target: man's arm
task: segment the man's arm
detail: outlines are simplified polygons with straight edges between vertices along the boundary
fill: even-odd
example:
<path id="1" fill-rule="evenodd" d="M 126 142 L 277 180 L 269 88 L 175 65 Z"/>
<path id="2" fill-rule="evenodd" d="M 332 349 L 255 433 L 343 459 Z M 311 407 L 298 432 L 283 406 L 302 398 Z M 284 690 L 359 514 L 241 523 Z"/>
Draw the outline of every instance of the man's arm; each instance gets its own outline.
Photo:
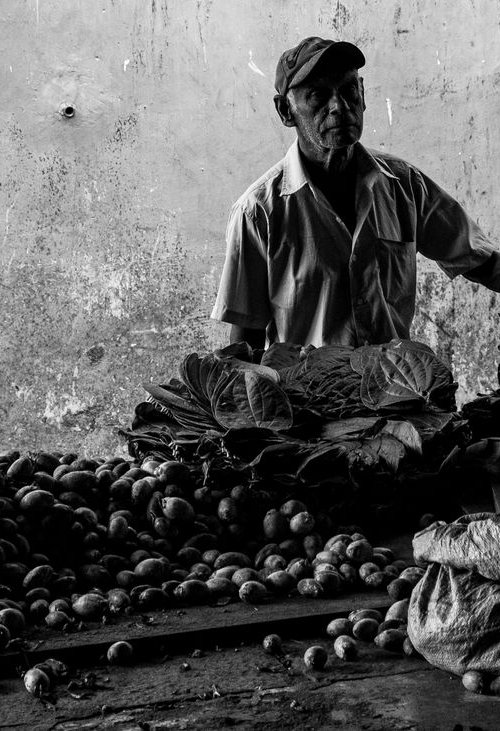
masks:
<path id="1" fill-rule="evenodd" d="M 265 346 L 265 329 L 258 329 L 241 327 L 237 325 L 232 325 L 230 332 L 230 343 L 245 341 L 254 349 L 263 349 Z"/>
<path id="2" fill-rule="evenodd" d="M 494 291 L 500 292 L 500 252 L 494 251 L 486 262 L 464 274 L 464 277 L 471 281 L 479 283 Z"/>
<path id="3" fill-rule="evenodd" d="M 260 348 L 264 347 L 266 328 L 272 317 L 272 312 L 268 294 L 268 271 L 267 266 L 266 221 L 264 216 L 260 226 L 257 217 L 258 211 L 248 212 L 240 205 L 235 205 L 232 209 L 227 228 L 227 241 L 226 256 L 216 301 L 212 313 L 211 318 L 232 324 L 231 342 L 245 340 L 254 347 Z"/>
<path id="4" fill-rule="evenodd" d="M 418 222 L 417 239 L 418 250 L 425 256 L 436 261 L 449 277 L 453 278 L 460 274 L 471 281 L 479 283 L 496 292 L 500 292 L 500 252 L 467 214 L 460 204 L 434 182 L 422 173 L 418 172 L 417 181 L 417 205 L 420 215 Z"/>

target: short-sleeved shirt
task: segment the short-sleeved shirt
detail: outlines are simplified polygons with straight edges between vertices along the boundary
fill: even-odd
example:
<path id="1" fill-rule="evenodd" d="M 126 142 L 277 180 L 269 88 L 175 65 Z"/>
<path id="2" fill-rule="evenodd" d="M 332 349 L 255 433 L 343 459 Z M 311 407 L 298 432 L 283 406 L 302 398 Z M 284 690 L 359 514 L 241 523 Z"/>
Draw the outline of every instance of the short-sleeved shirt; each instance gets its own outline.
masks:
<path id="1" fill-rule="evenodd" d="M 357 173 L 355 196 L 356 225 L 350 232 L 326 198 L 307 175 L 296 140 L 283 159 L 254 183 L 233 206 L 228 223 L 226 257 L 212 318 L 247 328 L 265 329 L 268 344 L 278 341 L 319 346 L 333 344 L 357 346 L 366 343 L 382 343 L 394 338 L 408 338 L 415 308 L 417 251 L 437 262 L 451 279 L 460 274 L 500 292 L 500 256 L 496 249 L 458 203 L 434 182 L 415 167 L 396 157 L 366 149 L 358 142 L 354 149 Z M 489 261 L 488 274 L 475 277 L 473 270 Z"/>

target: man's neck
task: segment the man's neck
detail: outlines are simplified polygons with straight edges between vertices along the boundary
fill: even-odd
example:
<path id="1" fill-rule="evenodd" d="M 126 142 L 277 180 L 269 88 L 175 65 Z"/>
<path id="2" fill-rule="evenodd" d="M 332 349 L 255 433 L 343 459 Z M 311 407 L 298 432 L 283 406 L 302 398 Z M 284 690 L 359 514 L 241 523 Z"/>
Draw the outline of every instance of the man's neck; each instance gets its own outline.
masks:
<path id="1" fill-rule="evenodd" d="M 319 182 L 336 185 L 342 184 L 348 178 L 352 176 L 355 167 L 354 162 L 354 145 L 336 150 L 331 150 L 324 154 L 315 154 L 308 150 L 304 150 L 299 139 L 299 149 L 304 163 L 308 171 L 312 178 Z"/>

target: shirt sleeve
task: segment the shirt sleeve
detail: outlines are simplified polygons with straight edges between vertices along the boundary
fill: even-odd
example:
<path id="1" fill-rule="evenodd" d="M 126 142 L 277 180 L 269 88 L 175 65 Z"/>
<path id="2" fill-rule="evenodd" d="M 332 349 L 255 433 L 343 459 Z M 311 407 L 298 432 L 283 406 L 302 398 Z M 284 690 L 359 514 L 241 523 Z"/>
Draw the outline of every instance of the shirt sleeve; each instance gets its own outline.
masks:
<path id="1" fill-rule="evenodd" d="M 417 221 L 417 249 L 426 257 L 435 261 L 451 279 L 460 274 L 469 279 L 482 284 L 495 291 L 500 291 L 500 253 L 475 222 L 469 217 L 460 204 L 428 177 L 418 170 L 416 185 Z"/>
<path id="2" fill-rule="evenodd" d="M 211 316 L 214 319 L 243 327 L 258 329 L 265 329 L 271 318 L 271 311 L 268 292 L 267 249 L 264 232 L 257 222 L 257 215 L 238 204 L 232 208 L 227 227 L 226 238 L 226 255 L 217 297 Z"/>

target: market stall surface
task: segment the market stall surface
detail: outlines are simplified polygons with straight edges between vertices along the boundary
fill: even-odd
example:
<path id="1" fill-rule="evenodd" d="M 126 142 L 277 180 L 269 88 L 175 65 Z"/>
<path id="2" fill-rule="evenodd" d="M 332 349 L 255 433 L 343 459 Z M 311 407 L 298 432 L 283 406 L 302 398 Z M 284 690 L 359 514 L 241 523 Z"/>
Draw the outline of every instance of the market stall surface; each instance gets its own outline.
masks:
<path id="1" fill-rule="evenodd" d="M 393 654 L 362 642 L 359 658 L 349 663 L 334 657 L 332 640 L 324 634 L 328 619 L 355 607 L 381 607 L 389 605 L 386 594 L 366 594 L 312 602 L 300 599 L 255 607 L 239 604 L 214 607 L 202 607 L 123 618 L 110 625 L 93 625 L 82 632 L 70 634 L 40 633 L 27 652 L 9 656 L 25 667 L 48 656 L 63 657 L 72 669 L 72 681 L 59 683 L 51 696 L 42 701 L 28 695 L 20 678 L 8 671 L 0 681 L 0 729 L 68 731 L 84 729 L 148 730 L 163 729 L 218 729 L 237 727 L 244 729 L 365 729 L 369 730 L 406 729 L 499 729 L 500 698 L 473 695 L 464 689 L 459 679 L 432 667 L 422 659 Z M 116 639 L 133 638 L 135 661 L 127 667 L 110 666 L 105 659 L 105 648 Z M 269 628 L 281 630 L 290 665 L 264 653 L 260 643 Z M 308 671 L 303 664 L 303 653 L 312 644 L 322 644 L 329 652 L 328 663 L 322 672 Z"/>

